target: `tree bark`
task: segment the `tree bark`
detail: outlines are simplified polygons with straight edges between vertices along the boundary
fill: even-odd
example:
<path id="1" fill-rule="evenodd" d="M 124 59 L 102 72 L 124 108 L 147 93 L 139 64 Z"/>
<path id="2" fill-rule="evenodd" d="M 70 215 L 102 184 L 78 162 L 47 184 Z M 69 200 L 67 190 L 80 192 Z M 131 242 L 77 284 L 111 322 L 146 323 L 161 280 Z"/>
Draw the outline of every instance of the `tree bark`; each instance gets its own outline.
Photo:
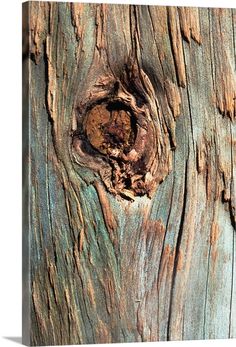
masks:
<path id="1" fill-rule="evenodd" d="M 28 102 L 25 100 L 24 126 L 27 130 L 26 147 L 25 197 L 24 242 L 24 297 L 23 338 L 25 344 L 40 345 L 229 338 L 236 337 L 236 327 L 235 262 L 235 216 L 236 130 L 235 45 L 236 11 L 229 9 L 221 9 L 42 2 L 30 2 L 23 5 L 26 16 L 24 54 L 23 68 L 29 80 Z"/>

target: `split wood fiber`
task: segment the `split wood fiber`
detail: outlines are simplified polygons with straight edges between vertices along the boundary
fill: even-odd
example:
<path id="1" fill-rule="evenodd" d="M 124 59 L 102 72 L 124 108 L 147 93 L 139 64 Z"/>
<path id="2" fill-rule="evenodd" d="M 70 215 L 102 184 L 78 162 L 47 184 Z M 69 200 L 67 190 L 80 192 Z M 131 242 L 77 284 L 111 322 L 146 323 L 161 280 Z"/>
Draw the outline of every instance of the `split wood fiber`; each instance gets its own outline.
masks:
<path id="1" fill-rule="evenodd" d="M 236 101 L 235 74 L 236 11 L 229 9 L 221 9 L 43 2 L 30 2 L 23 5 L 24 33 L 23 58 L 24 104 L 24 214 L 23 243 L 24 249 L 23 272 L 23 340 L 25 344 L 40 345 L 229 338 L 236 337 L 235 250 Z"/>

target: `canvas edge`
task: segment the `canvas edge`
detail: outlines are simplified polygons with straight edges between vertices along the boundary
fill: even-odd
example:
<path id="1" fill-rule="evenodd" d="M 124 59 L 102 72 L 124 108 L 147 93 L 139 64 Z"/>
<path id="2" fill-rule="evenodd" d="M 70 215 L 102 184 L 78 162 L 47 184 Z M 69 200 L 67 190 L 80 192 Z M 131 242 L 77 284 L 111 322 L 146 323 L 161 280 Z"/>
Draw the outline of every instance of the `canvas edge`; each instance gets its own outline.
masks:
<path id="1" fill-rule="evenodd" d="M 22 3 L 22 344 L 30 346 L 30 328 L 31 324 L 30 315 L 30 197 L 29 193 L 30 185 L 30 150 L 29 146 L 30 140 L 30 114 L 29 91 L 29 77 L 30 79 L 29 61 L 28 57 L 29 53 L 28 46 L 29 48 L 29 2 Z"/>

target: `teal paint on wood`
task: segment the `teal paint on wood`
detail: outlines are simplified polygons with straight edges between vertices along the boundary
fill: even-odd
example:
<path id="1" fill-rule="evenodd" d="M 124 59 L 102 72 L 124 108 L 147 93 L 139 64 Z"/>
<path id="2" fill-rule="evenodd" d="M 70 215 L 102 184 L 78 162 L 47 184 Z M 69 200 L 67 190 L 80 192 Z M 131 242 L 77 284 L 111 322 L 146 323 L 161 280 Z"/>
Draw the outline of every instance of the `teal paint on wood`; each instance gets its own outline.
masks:
<path id="1" fill-rule="evenodd" d="M 23 336 L 25 344 L 40 345 L 198 339 L 235 337 L 235 221 L 235 42 L 235 10 L 172 8 L 153 6 L 111 5 L 30 2 L 23 5 L 24 17 L 29 19 L 25 26 L 26 40 L 23 64 L 25 90 L 23 110 L 25 134 L 24 213 L 23 240 L 24 251 Z M 156 177 L 156 186 L 151 197 L 145 195 L 134 196 L 131 183 L 124 195 L 114 183 L 112 193 L 109 184 L 120 171 L 113 171 L 113 176 L 103 170 L 101 153 L 86 151 L 78 141 L 79 122 L 87 116 L 81 111 L 84 102 L 101 101 L 117 79 L 122 82 L 131 103 L 139 102 L 134 109 L 146 106 L 152 117 L 153 127 L 159 130 L 155 146 L 145 154 L 147 159 L 153 153 L 157 153 L 153 163 L 159 163 L 160 175 Z M 129 68 L 129 79 L 125 80 L 125 66 Z M 153 173 L 156 169 L 147 165 L 146 169 Z M 83 159 L 83 149 L 87 156 Z"/>

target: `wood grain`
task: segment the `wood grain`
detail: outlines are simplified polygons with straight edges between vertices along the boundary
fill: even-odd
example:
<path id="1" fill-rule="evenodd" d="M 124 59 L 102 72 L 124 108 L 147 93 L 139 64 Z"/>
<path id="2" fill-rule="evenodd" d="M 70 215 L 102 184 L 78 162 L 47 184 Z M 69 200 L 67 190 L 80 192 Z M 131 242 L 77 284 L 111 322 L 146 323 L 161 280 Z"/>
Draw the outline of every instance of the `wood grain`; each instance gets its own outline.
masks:
<path id="1" fill-rule="evenodd" d="M 23 299 L 23 340 L 25 344 L 41 345 L 228 338 L 236 337 L 235 253 L 235 198 L 236 148 L 235 49 L 236 11 L 228 9 L 186 8 L 148 6 L 38 2 L 30 2 L 23 5 L 25 24 L 23 67 L 25 88 L 23 114 L 26 170 L 24 176 L 25 197 L 23 235 L 24 254 Z M 136 154 L 128 159 L 134 162 L 141 152 L 146 164 L 129 167 L 110 157 L 105 132 L 100 132 L 101 139 L 97 142 L 93 131 L 89 139 L 84 134 L 84 124 L 88 110 L 105 100 L 109 101 L 119 98 L 128 108 L 125 112 L 137 112 L 137 120 L 150 118 L 148 134 L 145 146 L 136 147 Z M 119 151 L 129 148 L 130 137 L 123 134 Z M 133 131 L 124 113 L 115 134 L 120 134 L 121 123 L 126 122 L 126 131 Z M 140 194 L 135 186 L 135 182 L 142 182 L 144 188 Z M 106 149 L 98 154 L 97 148 L 105 141 Z M 124 188 L 124 175 L 130 179 Z M 141 122 L 140 128 L 147 129 Z"/>

